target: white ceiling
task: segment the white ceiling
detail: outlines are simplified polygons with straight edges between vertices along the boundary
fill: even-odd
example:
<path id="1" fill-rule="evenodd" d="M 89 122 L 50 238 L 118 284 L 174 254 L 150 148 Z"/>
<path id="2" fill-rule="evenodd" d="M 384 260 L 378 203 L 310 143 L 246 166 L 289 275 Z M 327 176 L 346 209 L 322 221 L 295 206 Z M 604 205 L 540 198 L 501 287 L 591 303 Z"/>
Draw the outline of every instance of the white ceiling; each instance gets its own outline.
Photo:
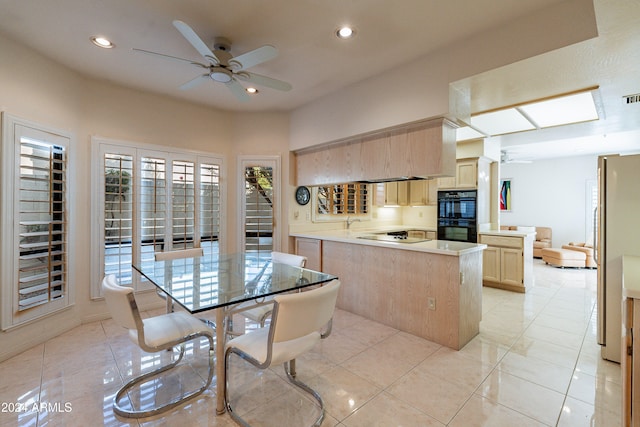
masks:
<path id="1" fill-rule="evenodd" d="M 399 68 L 403 64 L 424 56 L 437 49 L 561 1 L 557 0 L 446 0 L 207 0 L 0 0 L 0 33 L 32 48 L 80 73 L 126 86 L 167 95 L 214 107 L 236 111 L 289 111 L 368 77 Z M 594 0 L 599 33 L 597 40 L 584 42 L 471 78 L 472 112 L 487 110 L 594 85 L 600 86 L 600 108 L 604 111 L 607 125 L 584 124 L 563 137 L 625 133 L 640 130 L 640 107 L 622 108 L 621 95 L 640 92 L 640 2 L 629 0 Z M 248 103 L 241 103 L 221 84 L 208 81 L 194 89 L 182 91 L 177 88 L 201 72 L 189 64 L 134 52 L 133 47 L 202 62 L 202 58 L 171 24 L 174 18 L 187 22 L 206 43 L 219 35 L 232 41 L 232 54 L 237 55 L 267 44 L 276 46 L 279 56 L 250 70 L 289 82 L 294 86 L 288 93 L 265 89 Z M 530 136 L 510 135 L 500 137 L 503 147 L 514 147 L 557 138 L 557 129 L 529 132 Z M 336 29 L 344 23 L 356 26 L 357 38 L 343 42 L 335 36 Z M 117 45 L 115 49 L 105 50 L 94 47 L 88 40 L 93 34 L 108 37 Z M 632 137 L 637 148 L 640 138 Z"/>

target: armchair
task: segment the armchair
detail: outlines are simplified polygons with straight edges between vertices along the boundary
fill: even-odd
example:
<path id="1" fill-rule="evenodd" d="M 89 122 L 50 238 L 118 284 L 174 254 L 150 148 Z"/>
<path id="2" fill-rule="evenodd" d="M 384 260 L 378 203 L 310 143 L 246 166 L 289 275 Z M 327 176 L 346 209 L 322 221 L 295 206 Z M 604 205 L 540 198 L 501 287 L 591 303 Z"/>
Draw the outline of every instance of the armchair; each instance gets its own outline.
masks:
<path id="1" fill-rule="evenodd" d="M 552 248 L 552 229 L 548 227 L 536 227 L 536 235 L 535 240 L 533 243 L 533 258 L 542 258 L 542 250 L 545 248 Z"/>

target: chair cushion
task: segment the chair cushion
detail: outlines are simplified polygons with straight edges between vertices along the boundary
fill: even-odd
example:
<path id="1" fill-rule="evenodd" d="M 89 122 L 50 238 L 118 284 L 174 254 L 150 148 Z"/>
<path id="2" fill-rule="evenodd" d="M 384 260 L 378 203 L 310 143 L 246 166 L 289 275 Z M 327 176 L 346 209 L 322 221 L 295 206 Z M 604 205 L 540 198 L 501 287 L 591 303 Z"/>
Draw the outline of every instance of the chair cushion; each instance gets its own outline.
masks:
<path id="1" fill-rule="evenodd" d="M 277 365 L 293 359 L 313 348 L 321 338 L 319 330 L 307 335 L 293 340 L 277 343 L 273 343 L 272 358 L 270 366 Z M 229 341 L 225 346 L 225 350 L 231 347 L 234 347 L 247 354 L 263 364 L 267 357 L 267 344 L 269 332 L 269 328 L 262 328 L 240 336 Z"/>
<path id="2" fill-rule="evenodd" d="M 203 322 L 190 314 L 183 312 L 174 312 L 167 314 L 154 317 L 143 319 L 144 336 L 146 345 L 153 347 L 162 347 L 169 343 L 195 333 L 205 333 L 213 336 L 213 331 Z M 129 333 L 131 339 L 138 344 L 138 337 L 137 330 L 130 330 Z"/>

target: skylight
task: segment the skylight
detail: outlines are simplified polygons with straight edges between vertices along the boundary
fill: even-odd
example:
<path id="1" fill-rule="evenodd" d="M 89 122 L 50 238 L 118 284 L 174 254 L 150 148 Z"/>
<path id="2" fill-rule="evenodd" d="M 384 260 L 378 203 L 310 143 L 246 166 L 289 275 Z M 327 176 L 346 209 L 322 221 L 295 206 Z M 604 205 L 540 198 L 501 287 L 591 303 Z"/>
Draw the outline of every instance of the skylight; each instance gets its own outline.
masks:
<path id="1" fill-rule="evenodd" d="M 494 136 L 577 123 L 599 119 L 598 113 L 592 92 L 598 88 L 593 88 L 581 92 L 568 94 L 523 104 L 476 114 L 471 117 L 469 128 L 459 128 L 456 139 L 459 141 L 487 136 Z"/>

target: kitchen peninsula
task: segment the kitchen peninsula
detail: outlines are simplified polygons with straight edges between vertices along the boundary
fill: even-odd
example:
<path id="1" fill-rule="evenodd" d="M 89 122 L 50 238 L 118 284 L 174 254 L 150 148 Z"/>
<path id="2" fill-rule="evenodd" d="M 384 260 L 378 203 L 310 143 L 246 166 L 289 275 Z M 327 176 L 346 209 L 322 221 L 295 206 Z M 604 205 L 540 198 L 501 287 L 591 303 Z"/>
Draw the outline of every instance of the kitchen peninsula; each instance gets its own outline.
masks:
<path id="1" fill-rule="evenodd" d="M 451 241 L 414 239 L 409 242 L 371 239 L 376 234 L 360 231 L 334 230 L 290 233 L 296 240 L 296 252 L 309 258 L 310 262 L 324 271 L 337 275 L 343 284 L 336 304 L 340 308 L 454 349 L 459 350 L 478 333 L 482 312 L 482 252 L 486 245 Z"/>

